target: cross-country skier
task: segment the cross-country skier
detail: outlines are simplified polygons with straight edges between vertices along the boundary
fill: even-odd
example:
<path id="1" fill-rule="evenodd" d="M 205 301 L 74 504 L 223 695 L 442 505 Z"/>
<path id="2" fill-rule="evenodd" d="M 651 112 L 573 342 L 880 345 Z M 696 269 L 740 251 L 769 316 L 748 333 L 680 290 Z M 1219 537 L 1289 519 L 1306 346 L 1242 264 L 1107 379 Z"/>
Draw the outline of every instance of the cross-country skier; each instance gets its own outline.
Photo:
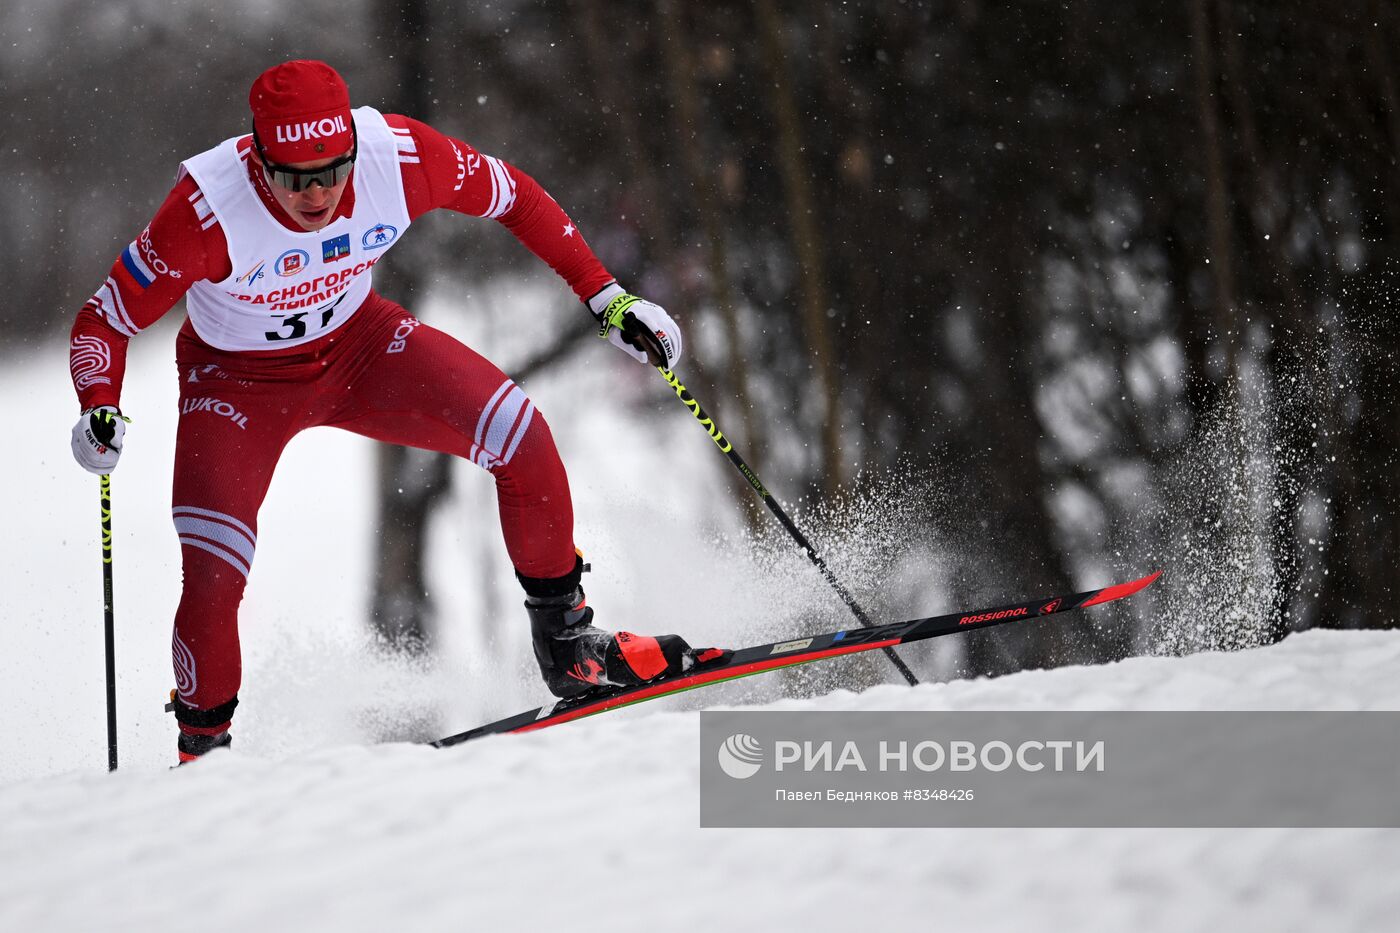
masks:
<path id="1" fill-rule="evenodd" d="M 249 93 L 253 130 L 182 162 L 177 183 L 146 228 L 121 252 L 105 282 L 79 313 L 71 335 L 70 371 L 83 413 L 71 433 L 74 456 L 92 474 L 116 468 L 127 424 L 119 406 L 128 340 L 185 298 L 188 315 L 176 341 L 180 404 L 171 511 L 182 548 L 183 586 L 172 643 L 181 762 L 227 744 L 242 673 L 236 613 L 255 554 L 258 512 L 282 450 L 294 435 L 313 426 L 334 426 L 379 440 L 456 454 L 488 470 L 495 480 L 505 545 L 525 594 L 536 658 L 548 689 L 562 698 L 602 685 L 634 685 L 711 659 L 674 635 L 650 637 L 597 629 L 580 585 L 583 562 L 575 546 L 570 488 L 549 428 L 524 392 L 489 361 L 372 290 L 372 269 L 418 217 L 438 207 L 497 220 L 562 277 L 605 327 L 610 341 L 634 358 L 674 366 L 683 349 L 680 330 L 664 309 L 629 294 L 608 274 L 568 215 L 534 180 L 513 166 L 408 117 L 351 107 L 342 76 L 324 62 L 298 60 L 276 65 L 257 78 Z"/>

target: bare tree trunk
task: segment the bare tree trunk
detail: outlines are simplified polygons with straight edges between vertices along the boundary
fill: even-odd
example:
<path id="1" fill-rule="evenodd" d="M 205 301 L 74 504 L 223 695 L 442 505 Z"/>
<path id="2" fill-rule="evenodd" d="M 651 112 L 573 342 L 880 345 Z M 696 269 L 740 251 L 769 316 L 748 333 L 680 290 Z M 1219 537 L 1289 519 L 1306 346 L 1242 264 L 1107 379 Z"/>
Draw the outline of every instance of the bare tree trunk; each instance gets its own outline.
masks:
<path id="1" fill-rule="evenodd" d="M 771 78 L 769 102 L 777 122 L 778 158 L 798 268 L 800 304 L 817 389 L 825 411 L 817 457 L 823 491 L 831 496 L 842 483 L 841 436 L 841 414 L 838 369 L 827 316 L 826 284 L 823 245 L 817 222 L 817 203 L 812 192 L 801 127 L 782 36 L 783 26 L 774 0 L 755 0 L 759 38 Z"/>
<path id="2" fill-rule="evenodd" d="M 643 142 L 646 132 L 621 76 L 628 73 L 625 60 L 620 59 L 632 46 L 627 43 L 620 44 L 611 40 L 612 31 L 602 19 L 603 5 L 595 0 L 570 0 L 568 6 L 581 34 L 589 69 L 597 88 L 597 92 L 612 120 L 616 121 L 616 130 L 605 135 L 608 150 L 626 161 L 628 184 L 634 188 L 637 196 L 632 203 L 640 228 L 663 257 L 670 258 L 675 241 L 666 211 L 660 183 L 647 159 Z"/>
<path id="3" fill-rule="evenodd" d="M 660 0 L 663 25 L 663 55 L 667 64 L 668 87 L 676 106 L 673 110 L 673 130 L 691 198 L 698 214 L 705 239 L 710 299 L 719 311 L 730 350 L 725 373 L 729 390 L 736 398 L 746 459 L 761 473 L 765 441 L 753 414 L 749 371 L 729 274 L 726 226 L 720 208 L 719 185 L 700 148 L 701 106 L 695 79 L 695 62 L 691 52 L 683 16 L 677 0 Z M 757 517 L 756 510 L 744 511 L 751 519 Z"/>
<path id="4" fill-rule="evenodd" d="M 1389 146 L 1393 160 L 1400 152 L 1400 95 L 1394 70 L 1394 52 L 1388 52 L 1384 39 L 1396 16 L 1394 3 L 1380 0 L 1370 0 L 1367 18 L 1375 23 L 1375 28 L 1364 29 L 1364 45 L 1367 63 L 1381 91 L 1381 98 L 1385 103 L 1384 109 Z M 1400 229 L 1400 206 L 1392 199 L 1382 199 L 1382 205 L 1386 212 L 1387 220 L 1394 228 Z"/>
<path id="5" fill-rule="evenodd" d="M 1352 300 L 1362 309 L 1375 309 L 1344 317 L 1341 332 L 1352 345 L 1368 348 L 1354 359 L 1350 385 L 1333 390 L 1344 397 L 1331 411 L 1334 428 L 1328 439 L 1336 454 L 1328 460 L 1331 484 L 1328 500 L 1333 517 L 1327 547 L 1327 573 L 1318 589 L 1317 624 L 1345 628 L 1395 628 L 1400 622 L 1395 600 L 1396 554 L 1400 552 L 1400 515 L 1395 478 L 1400 474 L 1400 393 L 1400 325 L 1393 310 L 1393 270 L 1400 267 L 1400 205 L 1392 183 L 1375 186 L 1380 215 L 1372 242 L 1368 243 L 1373 271 L 1354 287 L 1367 289 L 1368 297 Z M 1382 153 L 1378 176 L 1392 178 L 1400 149 L 1400 99 L 1393 50 L 1400 23 L 1394 2 L 1372 0 L 1361 27 L 1368 70 L 1354 72 L 1355 93 L 1384 104 L 1373 108 L 1385 114 L 1383 145 L 1356 140 L 1356 150 Z M 1364 87 L 1368 79 L 1379 84 L 1379 96 Z M 1371 131 L 1381 137 L 1379 126 Z"/>
<path id="6" fill-rule="evenodd" d="M 821 16 L 813 62 L 819 72 L 831 119 L 847 133 L 840 158 L 842 180 L 846 187 L 835 196 L 831 226 L 844 232 L 829 244 L 831 267 L 849 280 L 840 313 L 868 321 L 886 299 L 890 283 L 879 275 L 880 265 L 868 253 L 876 242 L 892 253 L 909 250 L 916 237 L 906 235 L 886 236 L 890 216 L 882 208 L 874 181 L 870 124 L 878 119 L 870 102 L 858 99 L 860 85 L 851 81 L 843 61 L 842 37 L 837 25 L 838 7 L 832 4 L 817 4 L 813 13 Z M 841 369 L 849 387 L 851 373 L 860 374 L 847 400 L 859 402 L 851 434 L 860 433 L 862 446 L 871 456 L 862 457 L 863 467 L 875 460 L 880 444 L 877 426 L 885 419 L 892 403 L 883 372 L 889 369 L 889 345 L 875 333 L 856 329 L 857 336 Z M 880 15 L 879 42 L 883 45 L 896 45 L 898 10 L 892 7 Z M 891 256 L 893 266 L 900 261 Z"/>
<path id="7" fill-rule="evenodd" d="M 1200 138 L 1200 169 L 1205 179 L 1204 210 L 1209 248 L 1207 256 L 1212 286 L 1209 317 L 1214 325 L 1204 337 L 1207 350 L 1199 377 L 1217 384 L 1206 396 L 1211 407 L 1194 410 L 1196 434 L 1222 428 L 1223 448 L 1215 453 L 1227 458 L 1228 478 L 1219 491 L 1218 515 L 1196 515 L 1197 529 L 1216 547 L 1229 549 L 1235 541 L 1251 541 L 1262 535 L 1268 539 L 1268 576 L 1259 579 L 1252 568 L 1231 577 L 1229 584 L 1244 594 L 1256 588 L 1278 594 L 1271 602 L 1263 636 L 1272 642 L 1286 634 L 1282 622 L 1287 595 L 1278 593 L 1279 580 L 1296 580 L 1296 557 L 1286 539 L 1292 536 L 1297 499 L 1293 495 L 1280 496 L 1283 518 L 1273 524 L 1258 517 L 1255 506 L 1261 497 L 1272 492 L 1250 473 L 1248 462 L 1258 452 L 1250 446 L 1258 442 L 1247 424 L 1254 404 L 1241 377 L 1240 358 L 1245 349 L 1232 221 L 1234 204 L 1229 185 L 1229 170 L 1222 132 L 1222 104 L 1218 88 L 1229 82 L 1216 58 L 1216 46 L 1219 33 L 1210 0 L 1187 0 L 1191 37 L 1194 101 Z M 1286 361 L 1275 354 L 1273 376 L 1286 376 Z M 1230 47 L 1225 42 L 1223 52 L 1226 69 L 1230 67 Z M 1211 351 L 1219 350 L 1220 366 Z"/>
<path id="8" fill-rule="evenodd" d="M 992 452 L 979 462 L 978 490 L 988 501 L 988 538 L 996 542 L 999 566 L 1019 586 L 1055 592 L 1073 588 L 1049 504 L 1050 482 L 1041 459 L 1043 433 L 1036 410 L 1039 338 L 1036 298 L 1030 291 L 1037 256 L 1025 238 L 1023 226 L 1012 221 L 1008 226 L 985 228 L 980 235 L 978 267 L 989 272 L 980 277 L 986 304 L 978 318 L 984 344 L 996 352 L 978 387 L 977 416 L 971 420 L 966 449 Z M 971 673 L 995 675 L 1026 669 L 1105 660 L 1091 618 L 1067 618 L 1052 626 L 1009 627 L 970 633 L 965 643 Z"/>
<path id="9" fill-rule="evenodd" d="M 430 517 L 451 487 L 450 455 L 392 445 L 383 445 L 378 460 L 378 485 L 379 513 L 376 531 L 378 546 L 371 616 L 372 625 L 390 647 L 412 653 L 424 651 L 431 641 L 434 607 L 426 582 L 426 534 Z"/>
<path id="10" fill-rule="evenodd" d="M 1265 354 L 1273 390 L 1276 458 L 1278 466 L 1272 489 L 1273 513 L 1269 530 L 1270 562 L 1276 576 L 1267 634 L 1269 641 L 1281 640 L 1297 619 L 1303 566 L 1297 520 L 1305 490 L 1316 479 L 1315 458 L 1310 452 L 1315 434 L 1306 425 L 1333 418 L 1329 380 L 1315 380 L 1320 395 L 1303 388 L 1313 383 L 1299 344 L 1308 307 L 1292 264 L 1283 252 L 1286 241 L 1285 212 L 1273 210 L 1251 212 L 1244 208 L 1238 216 L 1252 228 L 1258 217 L 1268 218 L 1264 237 L 1247 236 L 1254 248 L 1243 252 L 1240 264 L 1250 291 L 1261 297 L 1257 307 L 1284 326 Z M 1217 33 L 1221 39 L 1221 77 L 1238 129 L 1238 146 L 1244 158 L 1247 188 L 1236 194 L 1236 203 L 1265 205 L 1282 194 L 1276 171 L 1261 147 L 1238 34 L 1245 16 L 1222 6 Z M 1261 249 L 1260 242 L 1278 245 Z"/>
<path id="11" fill-rule="evenodd" d="M 1210 251 L 1211 276 L 1214 287 L 1214 315 L 1218 332 L 1217 337 L 1225 353 L 1224 381 L 1228 383 L 1236 373 L 1239 336 L 1236 330 L 1235 310 L 1234 265 L 1230 224 L 1230 201 L 1226 183 L 1226 169 L 1215 89 L 1218 78 L 1211 35 L 1207 0 L 1188 0 L 1192 33 L 1193 71 L 1197 113 L 1202 134 L 1202 159 L 1207 188 L 1205 204 Z"/>
<path id="12" fill-rule="evenodd" d="M 444 499 L 451 486 L 451 456 L 387 445 L 380 447 L 377 475 L 378 522 L 376 532 L 379 549 L 370 614 L 370 623 L 389 646 L 414 654 L 425 650 L 431 641 L 434 613 L 425 578 L 426 534 L 431 514 Z M 375 10 L 383 36 L 382 47 L 392 63 L 388 88 L 382 96 L 389 110 L 429 120 L 432 99 L 428 91 L 427 31 L 428 13 L 426 0 L 380 0 Z M 422 276 L 412 254 L 395 261 L 393 274 L 387 276 L 396 291 L 408 296 L 417 292 Z"/>
<path id="13" fill-rule="evenodd" d="M 736 395 L 743 441 L 746 455 L 761 470 L 762 456 L 759 430 L 752 420 L 748 374 L 741 355 L 738 325 L 729 282 L 723 220 L 717 205 L 718 187 L 687 140 L 698 120 L 699 106 L 692 75 L 687 71 L 683 87 L 677 87 L 676 56 L 693 68 L 676 4 L 662 3 L 661 54 L 667 59 L 668 85 L 682 112 L 676 114 L 679 144 L 691 195 L 707 238 L 707 260 L 712 298 L 719 308 L 733 352 L 726 370 L 729 391 Z M 645 129 L 621 76 L 626 68 L 602 18 L 601 5 L 591 0 L 571 0 L 570 10 L 583 38 L 588 64 L 599 95 L 618 128 L 607 137 L 626 158 L 629 182 L 635 187 L 639 226 L 652 243 L 655 260 L 673 273 L 678 269 L 677 253 L 681 238 L 666 208 L 677 201 L 673 194 L 664 194 L 661 181 L 645 154 Z M 752 525 L 762 520 L 747 498 L 747 484 L 738 476 L 727 477 L 746 521 Z M 696 353 L 685 358 L 686 382 L 692 386 L 708 384 L 707 367 Z M 686 325 L 683 309 L 677 309 L 682 328 Z"/>

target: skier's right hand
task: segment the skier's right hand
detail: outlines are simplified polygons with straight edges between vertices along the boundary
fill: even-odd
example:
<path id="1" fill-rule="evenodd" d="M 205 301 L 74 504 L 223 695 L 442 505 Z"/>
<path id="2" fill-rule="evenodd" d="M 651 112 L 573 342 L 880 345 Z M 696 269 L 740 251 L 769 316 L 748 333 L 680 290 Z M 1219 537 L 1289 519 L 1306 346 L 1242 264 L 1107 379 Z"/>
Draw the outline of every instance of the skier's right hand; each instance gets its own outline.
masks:
<path id="1" fill-rule="evenodd" d="M 600 335 L 638 361 L 669 369 L 674 368 L 681 355 L 682 343 L 680 328 L 664 309 L 653 303 L 629 294 L 614 281 L 588 300 L 587 305 L 601 325 Z"/>
<path id="2" fill-rule="evenodd" d="M 75 459 L 86 470 L 96 475 L 108 474 L 114 470 L 121 452 L 126 424 L 129 420 L 116 408 L 111 406 L 100 406 L 84 411 L 72 431 L 71 446 Z"/>

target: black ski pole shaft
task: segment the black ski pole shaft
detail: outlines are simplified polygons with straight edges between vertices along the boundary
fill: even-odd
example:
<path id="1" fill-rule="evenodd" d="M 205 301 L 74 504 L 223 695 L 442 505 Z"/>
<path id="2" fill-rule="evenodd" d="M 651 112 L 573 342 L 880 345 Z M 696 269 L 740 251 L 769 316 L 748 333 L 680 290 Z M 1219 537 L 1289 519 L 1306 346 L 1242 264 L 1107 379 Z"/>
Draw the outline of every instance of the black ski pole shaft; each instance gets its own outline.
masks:
<path id="1" fill-rule="evenodd" d="M 754 471 L 735 450 L 731 443 L 686 387 L 682 384 L 671 370 L 658 365 L 657 369 L 680 400 L 690 411 L 729 461 L 744 477 L 751 487 L 825 578 L 864 628 L 873 628 L 874 623 L 832 571 L 814 547 L 764 485 Z M 884 651 L 899 672 L 910 685 L 918 685 L 918 679 L 891 647 L 885 647 Z"/>
<path id="2" fill-rule="evenodd" d="M 105 627 L 105 663 L 108 760 L 109 772 L 118 768 L 117 724 L 116 713 L 113 582 L 112 527 L 110 484 L 110 474 L 102 474 L 100 480 L 101 526 Z"/>

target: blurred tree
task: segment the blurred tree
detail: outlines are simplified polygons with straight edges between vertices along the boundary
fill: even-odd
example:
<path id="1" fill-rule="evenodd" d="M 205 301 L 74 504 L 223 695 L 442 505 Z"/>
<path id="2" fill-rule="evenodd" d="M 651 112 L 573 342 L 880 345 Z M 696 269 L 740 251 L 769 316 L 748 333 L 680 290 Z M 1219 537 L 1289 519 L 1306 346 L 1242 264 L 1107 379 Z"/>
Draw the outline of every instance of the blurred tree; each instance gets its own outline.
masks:
<path id="1" fill-rule="evenodd" d="M 776 155 L 784 196 L 785 210 L 776 224 L 778 230 L 791 230 L 791 251 L 796 261 L 797 292 L 810 379 L 809 389 L 820 401 L 820 432 L 815 464 L 823 491 L 829 496 L 839 488 L 843 479 L 842 446 L 842 409 L 837 370 L 838 364 L 828 321 L 835 311 L 830 305 L 827 283 L 826 258 L 808 156 L 807 134 L 802 125 L 786 47 L 788 35 L 798 32 L 780 19 L 774 0 L 754 0 L 758 39 L 766 67 L 767 105 L 775 120 Z"/>
<path id="2" fill-rule="evenodd" d="M 432 638 L 434 606 L 426 576 L 426 541 L 431 517 L 451 490 L 451 456 L 387 444 L 378 445 L 376 554 L 369 619 L 374 629 L 389 647 L 415 654 L 426 649 Z M 433 27 L 427 0 L 374 0 L 380 52 L 387 64 L 378 97 L 384 112 L 401 113 L 431 124 L 433 120 L 432 71 L 428 48 Z M 444 255 L 436 250 L 420 250 L 399 256 L 380 273 L 383 288 L 408 308 L 424 298 L 422 265 Z"/>

